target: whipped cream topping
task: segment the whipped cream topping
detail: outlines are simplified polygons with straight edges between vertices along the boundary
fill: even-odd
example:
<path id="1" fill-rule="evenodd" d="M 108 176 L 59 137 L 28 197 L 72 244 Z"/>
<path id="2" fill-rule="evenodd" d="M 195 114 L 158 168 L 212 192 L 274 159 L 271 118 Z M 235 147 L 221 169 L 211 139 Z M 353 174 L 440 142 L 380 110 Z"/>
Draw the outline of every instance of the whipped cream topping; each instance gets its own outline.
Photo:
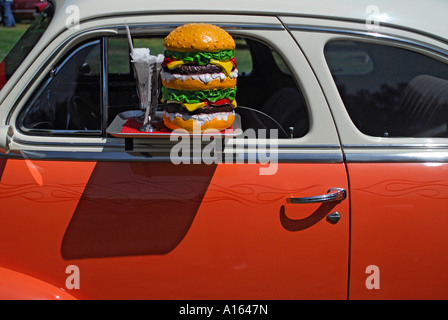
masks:
<path id="1" fill-rule="evenodd" d="M 172 122 L 175 118 L 181 118 L 185 121 L 192 119 L 196 120 L 197 123 L 202 126 L 205 122 L 209 121 L 216 118 L 219 120 L 222 120 L 227 121 L 228 117 L 236 114 L 235 113 L 234 111 L 228 112 L 220 112 L 208 114 L 197 114 L 193 115 L 177 113 L 169 113 L 165 111 L 165 116 L 169 117 Z"/>
<path id="2" fill-rule="evenodd" d="M 217 79 L 221 79 L 219 80 L 224 81 L 226 79 L 226 75 L 224 73 L 202 74 L 183 75 L 179 74 L 172 74 L 168 72 L 166 72 L 162 70 L 161 72 L 161 76 L 162 80 L 169 83 L 171 80 L 175 80 L 180 79 L 183 81 L 187 80 L 189 78 L 193 80 L 199 80 L 203 82 L 204 84 L 208 84 L 211 81 Z M 234 79 L 238 78 L 238 71 L 236 68 L 235 70 L 231 72 L 229 78 Z"/>

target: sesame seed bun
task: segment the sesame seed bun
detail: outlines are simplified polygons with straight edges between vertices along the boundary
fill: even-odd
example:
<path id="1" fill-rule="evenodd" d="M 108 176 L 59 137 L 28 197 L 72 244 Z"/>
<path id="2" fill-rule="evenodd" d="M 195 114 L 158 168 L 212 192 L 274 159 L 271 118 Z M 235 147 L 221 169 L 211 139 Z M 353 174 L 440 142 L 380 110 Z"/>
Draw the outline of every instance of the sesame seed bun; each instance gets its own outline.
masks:
<path id="1" fill-rule="evenodd" d="M 182 52 L 217 52 L 223 50 L 234 50 L 236 46 L 233 38 L 226 31 L 219 27 L 211 24 L 199 23 L 192 23 L 190 24 L 182 25 L 171 32 L 164 40 L 164 47 L 168 50 Z"/>
<path id="2" fill-rule="evenodd" d="M 219 117 L 214 117 L 209 120 L 204 122 L 201 126 L 194 118 L 185 119 L 185 120 L 181 117 L 177 117 L 172 118 L 164 114 L 163 117 L 163 121 L 166 127 L 172 130 L 180 129 L 184 129 L 190 133 L 202 133 L 207 130 L 216 130 L 221 131 L 226 129 L 230 127 L 234 123 L 235 119 L 234 113 L 225 118 Z"/>

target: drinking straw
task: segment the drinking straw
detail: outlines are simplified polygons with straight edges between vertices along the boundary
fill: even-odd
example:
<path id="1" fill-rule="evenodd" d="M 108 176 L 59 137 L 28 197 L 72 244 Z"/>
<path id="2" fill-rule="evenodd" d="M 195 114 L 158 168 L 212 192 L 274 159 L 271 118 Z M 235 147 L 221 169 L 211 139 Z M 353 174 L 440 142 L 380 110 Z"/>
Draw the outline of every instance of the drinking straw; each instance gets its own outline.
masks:
<path id="1" fill-rule="evenodd" d="M 126 27 L 126 28 L 129 42 L 131 50 L 131 52 L 134 50 L 133 45 L 132 39 L 131 37 L 130 30 L 127 24 Z"/>

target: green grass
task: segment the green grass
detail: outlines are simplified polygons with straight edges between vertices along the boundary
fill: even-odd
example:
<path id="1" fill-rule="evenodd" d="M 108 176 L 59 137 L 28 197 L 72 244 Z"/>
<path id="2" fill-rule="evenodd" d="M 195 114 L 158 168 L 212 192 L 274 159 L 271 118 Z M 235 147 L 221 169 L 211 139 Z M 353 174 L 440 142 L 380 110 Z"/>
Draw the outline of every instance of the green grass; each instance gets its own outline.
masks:
<path id="1" fill-rule="evenodd" d="M 124 73 L 129 72 L 129 51 L 127 38 L 111 38 L 109 44 L 109 57 L 110 73 Z M 28 24 L 19 24 L 14 28 L 8 28 L 0 27 L 0 63 L 5 58 L 8 53 L 25 32 L 29 26 Z M 252 71 L 252 62 L 251 57 L 244 40 L 236 39 L 237 46 L 236 55 L 236 59 L 238 64 L 238 68 L 240 73 Z M 135 47 L 146 47 L 151 49 L 151 55 L 163 54 L 164 50 L 163 43 L 163 37 L 157 37 L 155 38 L 135 38 L 134 43 Z"/>
<path id="2" fill-rule="evenodd" d="M 0 27 L 0 60 L 1 62 L 5 58 L 8 53 L 14 46 L 24 33 L 30 25 L 26 24 L 16 24 L 18 25 L 14 28 L 10 28 Z"/>
<path id="3" fill-rule="evenodd" d="M 109 38 L 109 69 L 110 73 L 124 73 L 129 72 L 129 50 L 127 38 L 120 37 L 122 38 Z M 244 40 L 240 39 L 236 39 L 237 47 L 235 56 L 238 66 L 239 73 L 249 73 L 252 69 L 252 61 L 250 53 Z M 163 46 L 163 37 L 156 37 L 152 38 L 134 38 L 134 47 L 139 48 L 149 48 L 151 55 L 163 54 L 165 49 Z"/>

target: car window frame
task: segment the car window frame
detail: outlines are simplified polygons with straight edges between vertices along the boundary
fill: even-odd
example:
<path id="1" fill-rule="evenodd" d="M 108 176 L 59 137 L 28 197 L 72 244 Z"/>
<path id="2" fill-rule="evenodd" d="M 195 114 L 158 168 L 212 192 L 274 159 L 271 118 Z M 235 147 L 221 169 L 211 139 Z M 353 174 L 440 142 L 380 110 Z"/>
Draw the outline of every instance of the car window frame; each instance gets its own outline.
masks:
<path id="1" fill-rule="evenodd" d="M 104 91 L 105 83 L 104 74 L 105 62 L 107 62 L 107 57 L 104 56 L 105 44 L 104 37 L 92 38 L 82 42 L 73 47 L 66 56 L 63 57 L 40 84 L 38 88 L 33 94 L 31 98 L 22 109 L 16 121 L 16 128 L 21 132 L 27 135 L 46 136 L 84 137 L 82 136 L 99 137 L 104 136 L 105 130 L 103 118 L 104 118 L 104 103 L 108 101 L 104 101 Z M 101 70 L 99 75 L 100 89 L 100 106 L 101 126 L 100 130 L 72 130 L 50 129 L 30 129 L 25 127 L 23 123 L 27 113 L 33 106 L 34 103 L 47 87 L 69 60 L 75 56 L 79 52 L 88 46 L 93 45 L 95 43 L 100 45 L 100 58 Z"/>
<path id="2" fill-rule="evenodd" d="M 426 47 L 427 51 L 421 51 L 422 47 L 417 48 L 418 42 L 410 43 L 410 41 L 400 43 L 400 39 L 390 39 L 386 40 L 382 39 L 375 40 L 371 39 L 361 38 L 356 39 L 354 38 L 349 39 L 335 38 L 326 42 L 324 48 L 324 52 L 329 44 L 344 42 L 363 43 L 385 48 L 398 49 L 405 51 L 408 53 L 420 55 L 424 57 L 444 64 L 448 71 L 448 59 L 447 59 L 443 59 L 439 54 L 443 52 L 438 49 Z M 346 111 L 350 118 L 350 120 L 358 132 L 365 136 L 373 138 L 396 139 L 448 139 L 448 136 L 442 137 L 421 136 L 421 137 L 409 135 L 409 136 L 401 135 L 403 136 L 386 136 L 369 134 L 360 129 L 351 116 L 345 101 L 342 101 Z M 334 79 L 334 82 L 337 87 L 335 76 L 332 71 L 329 71 Z M 326 56 L 328 70 L 330 70 L 330 65 L 328 61 Z M 340 94 L 340 88 L 338 87 L 338 91 Z M 444 80 L 448 81 L 448 77 Z M 448 58 L 448 51 L 447 54 L 447 58 Z"/>
<path id="3" fill-rule="evenodd" d="M 33 73 L 33 77 L 24 88 L 15 104 L 8 112 L 7 122 L 16 122 L 17 115 L 23 107 L 25 99 L 29 98 L 31 90 L 35 89 L 40 81 L 52 70 L 51 66 L 76 45 L 85 40 L 103 36 L 113 36 L 126 32 L 125 25 L 129 23 L 138 33 L 147 28 L 151 34 L 173 29 L 178 26 L 188 22 L 204 21 L 217 24 L 232 31 L 232 35 L 259 40 L 278 51 L 292 69 L 292 75 L 297 85 L 303 92 L 310 114 L 310 129 L 308 134 L 304 137 L 292 139 L 283 139 L 275 141 L 269 139 L 243 139 L 243 147 L 251 146 L 255 143 L 261 143 L 267 146 L 271 144 L 281 149 L 279 161 L 294 162 L 316 162 L 324 162 L 341 163 L 343 159 L 335 125 L 323 94 L 307 60 L 291 36 L 275 17 L 257 16 L 248 17 L 248 22 L 241 23 L 239 17 L 229 14 L 217 15 L 217 23 L 214 16 L 206 15 L 200 18 L 191 14 L 187 14 L 177 17 L 186 17 L 184 22 L 171 16 L 156 16 L 161 21 L 143 22 L 144 16 L 135 16 L 135 21 L 121 18 L 112 18 L 113 22 L 103 18 L 83 24 L 81 30 L 70 33 L 68 37 L 64 33 L 58 36 L 61 40 L 54 39 L 44 51 L 38 67 L 39 73 Z M 125 139 L 106 136 L 100 137 L 84 136 L 80 137 L 72 136 L 68 137 L 50 136 L 41 136 L 25 134 L 17 131 L 10 149 L 26 150 L 37 147 L 45 156 L 31 152 L 34 156 L 39 157 L 65 159 L 114 159 L 121 160 L 137 158 L 146 161 L 167 161 L 170 149 L 176 143 L 165 138 L 145 139 L 135 139 L 133 154 L 126 150 Z M 164 156 L 159 157 L 153 156 L 149 159 L 144 155 L 152 150 L 161 150 Z M 288 51 L 285 56 L 280 52 L 284 50 Z M 78 152 L 65 153 L 70 150 Z M 319 121 L 315 120 L 319 113 Z M 108 99 L 106 94 L 102 99 Z M 313 106 L 318 110 L 312 111 Z"/>
<path id="4" fill-rule="evenodd" d="M 360 41 L 395 47 L 424 55 L 426 57 L 440 61 L 448 65 L 448 50 L 446 51 L 436 46 L 415 40 L 415 41 L 397 36 L 384 36 L 378 35 L 375 37 L 364 37 L 357 35 L 351 36 L 341 36 L 333 38 L 329 41 L 338 40 Z M 378 137 L 368 135 L 360 131 L 350 119 L 353 128 L 366 140 L 372 141 L 368 145 L 371 147 L 380 147 L 387 146 L 392 148 L 439 146 L 448 145 L 448 137 Z M 342 139 L 343 147 L 360 149 L 366 145 L 362 143 L 346 143 L 346 139 Z M 349 116 L 347 111 L 346 109 L 347 116 Z"/>
<path id="5" fill-rule="evenodd" d="M 240 106 L 241 109 L 252 110 L 251 108 L 255 108 L 251 114 L 255 117 L 262 116 L 263 121 L 270 121 L 272 125 L 276 124 L 274 128 L 267 128 L 266 130 L 276 129 L 279 131 L 278 138 L 282 140 L 287 139 L 293 139 L 300 138 L 308 134 L 311 120 L 309 113 L 309 107 L 304 97 L 304 93 L 297 83 L 297 81 L 292 74 L 290 65 L 287 64 L 282 56 L 282 54 L 269 44 L 255 37 L 235 36 L 235 39 L 243 41 L 247 47 L 244 49 L 248 51 L 245 54 L 249 55 L 250 68 L 250 72 L 239 72 L 239 78 L 251 77 L 252 76 L 258 77 L 257 74 L 262 74 L 264 65 L 260 63 L 256 66 L 254 64 L 254 60 L 257 60 L 258 56 L 255 56 L 258 52 L 247 43 L 250 41 L 255 42 L 257 46 L 263 47 L 272 57 L 272 63 L 271 67 L 277 71 L 279 75 L 290 78 L 294 81 L 295 88 L 302 97 L 301 101 L 307 113 L 306 127 L 307 131 L 304 135 L 300 129 L 296 131 L 289 127 L 289 131 L 280 125 L 280 120 L 275 119 L 268 114 L 266 114 L 254 106 Z M 164 35 L 156 33 L 148 34 L 143 33 L 133 37 L 134 47 L 140 47 L 136 44 L 136 40 L 147 40 L 153 38 L 161 38 L 161 42 L 163 42 Z M 133 68 L 131 66 L 130 71 L 126 73 L 121 73 L 117 75 L 128 75 L 131 77 L 135 77 Z M 110 98 L 109 84 L 104 92 Z M 126 43 L 128 43 L 127 35 L 122 35 L 117 38 L 126 39 Z M 300 136 L 292 136 L 294 131 L 294 133 L 300 132 Z M 107 109 L 112 106 L 108 105 L 108 108 L 105 108 L 104 113 L 108 113 Z M 105 41 L 108 42 L 111 38 L 109 35 Z M 115 75 L 117 74 L 109 73 L 108 78 L 109 80 L 111 75 Z M 283 65 L 283 69 L 279 65 L 279 60 Z M 111 118 L 105 121 L 111 123 Z M 237 94 L 237 101 L 241 101 L 240 99 Z M 289 72 L 285 72 L 284 68 L 287 68 Z M 270 96 L 264 101 L 267 102 L 271 96 Z M 156 51 L 155 55 L 160 53 Z M 283 87 L 284 90 L 289 87 Z M 235 110 L 238 114 L 238 109 Z M 267 136 L 269 139 L 269 134 Z"/>
<path id="6" fill-rule="evenodd" d="M 435 35 L 422 34 L 408 29 L 396 28 L 392 26 L 381 26 L 380 30 L 373 32 L 366 30 L 364 23 L 324 21 L 318 18 L 280 17 L 302 49 L 317 77 L 328 102 L 337 128 L 344 156 L 344 162 L 349 163 L 411 163 L 448 162 L 448 138 L 439 137 L 435 138 L 380 137 L 368 136 L 359 131 L 351 120 L 340 95 L 324 56 L 324 47 L 326 43 L 333 40 L 366 41 L 377 43 L 382 43 L 414 51 L 444 62 L 448 63 L 448 41 L 444 41 Z"/>
<path id="7" fill-rule="evenodd" d="M 398 47 L 416 52 L 448 64 L 448 42 L 443 42 L 436 38 L 426 35 L 418 34 L 408 30 L 382 27 L 380 32 L 370 32 L 365 29 L 365 24 L 359 24 L 339 21 L 336 28 L 332 22 L 323 21 L 319 19 L 301 19 L 293 17 L 280 17 L 300 45 L 317 76 L 329 103 L 341 140 L 342 147 L 356 146 L 360 148 L 364 146 L 375 145 L 379 147 L 408 146 L 448 145 L 448 138 L 424 138 L 390 137 L 375 137 L 366 135 L 359 131 L 353 123 L 350 118 L 334 81 L 324 55 L 324 48 L 327 43 L 336 40 L 373 42 Z"/>
<path id="8" fill-rule="evenodd" d="M 108 123 L 109 93 L 109 52 L 108 52 L 110 36 L 104 36 L 99 38 L 91 38 L 82 42 L 82 43 L 71 49 L 69 53 L 58 62 L 47 77 L 42 82 L 30 100 L 21 111 L 16 124 L 19 131 L 27 135 L 46 136 L 64 136 L 68 137 L 97 136 L 107 137 L 106 131 Z M 101 130 L 90 130 L 86 131 L 82 130 L 40 129 L 29 129 L 24 126 L 23 122 L 27 112 L 32 108 L 33 104 L 40 95 L 51 82 L 58 73 L 61 68 L 78 52 L 87 45 L 99 41 L 101 54 L 100 58 L 101 64 L 100 84 L 101 92 L 100 90 L 101 102 L 100 108 L 101 114 Z M 272 52 L 276 67 L 284 74 L 291 77 L 295 80 L 291 72 L 290 67 L 284 60 L 281 53 L 277 51 L 268 44 L 255 38 L 248 37 L 239 37 L 245 41 L 248 39 L 255 40 L 269 48 Z M 159 37 L 163 35 L 156 33 L 141 34 L 136 39 L 142 38 Z M 275 53 L 277 53 L 278 58 L 282 60 L 285 66 L 290 72 L 286 72 L 278 66 L 278 62 L 275 58 Z M 134 70 L 130 66 L 129 76 L 134 77 Z M 250 75 L 254 69 L 251 55 L 251 71 L 246 75 Z M 297 89 L 303 94 L 301 88 L 296 84 Z M 290 138 L 280 137 L 281 140 Z M 308 104 L 306 107 L 309 113 Z"/>

